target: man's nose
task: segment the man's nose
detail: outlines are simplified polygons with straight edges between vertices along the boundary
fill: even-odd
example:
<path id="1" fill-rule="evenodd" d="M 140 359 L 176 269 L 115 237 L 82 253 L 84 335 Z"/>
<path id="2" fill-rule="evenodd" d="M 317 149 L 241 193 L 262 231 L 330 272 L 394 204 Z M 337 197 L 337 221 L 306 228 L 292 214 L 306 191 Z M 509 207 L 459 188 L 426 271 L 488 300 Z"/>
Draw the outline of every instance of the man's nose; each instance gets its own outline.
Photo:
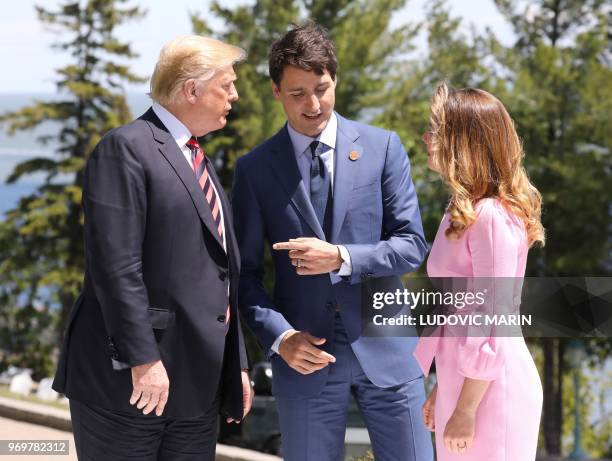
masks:
<path id="1" fill-rule="evenodd" d="M 312 95 L 309 99 L 308 103 L 310 112 L 318 112 L 320 108 L 320 103 L 319 99 L 316 95 Z"/>
<path id="2" fill-rule="evenodd" d="M 232 84 L 231 91 L 230 89 L 230 94 L 229 98 L 231 102 L 237 101 L 239 98 L 239 96 L 236 88 L 235 85 Z"/>

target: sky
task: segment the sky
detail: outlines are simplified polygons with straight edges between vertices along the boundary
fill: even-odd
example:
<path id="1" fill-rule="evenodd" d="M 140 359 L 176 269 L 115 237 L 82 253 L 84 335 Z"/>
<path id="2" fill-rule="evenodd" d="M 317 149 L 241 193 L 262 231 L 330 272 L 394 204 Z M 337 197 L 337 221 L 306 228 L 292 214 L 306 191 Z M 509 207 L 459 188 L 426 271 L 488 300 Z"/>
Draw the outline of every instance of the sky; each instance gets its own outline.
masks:
<path id="1" fill-rule="evenodd" d="M 51 49 L 49 45 L 56 39 L 55 34 L 45 28 L 37 19 L 34 6 L 39 5 L 49 9 L 56 9 L 61 2 L 57 0 L 13 0 L 10 8 L 4 8 L 0 17 L 0 61 L 4 70 L 0 74 L 0 93 L 46 93 L 54 91 L 55 69 L 66 64 L 70 58 L 64 53 Z M 139 75 L 149 76 L 162 46 L 175 36 L 192 32 L 188 12 L 197 12 L 208 20 L 214 30 L 222 30 L 223 24 L 211 15 L 207 15 L 210 0 L 132 0 L 128 5 L 138 5 L 146 8 L 147 14 L 145 18 L 121 26 L 117 31 L 118 39 L 130 42 L 133 48 L 140 56 L 131 62 L 132 69 Z M 493 29 L 503 43 L 510 44 L 513 37 L 511 28 L 497 10 L 492 0 L 448 0 L 453 15 L 465 18 L 466 32 L 469 23 L 473 23 L 481 31 L 486 25 Z M 406 7 L 393 18 L 392 25 L 423 20 L 423 7 L 427 0 L 408 0 Z M 253 0 L 223 0 L 223 5 L 228 8 L 240 4 L 249 4 Z M 148 90 L 146 84 L 127 86 L 128 91 L 144 93 Z M 416 42 L 422 51 L 425 46 L 424 36 Z"/>

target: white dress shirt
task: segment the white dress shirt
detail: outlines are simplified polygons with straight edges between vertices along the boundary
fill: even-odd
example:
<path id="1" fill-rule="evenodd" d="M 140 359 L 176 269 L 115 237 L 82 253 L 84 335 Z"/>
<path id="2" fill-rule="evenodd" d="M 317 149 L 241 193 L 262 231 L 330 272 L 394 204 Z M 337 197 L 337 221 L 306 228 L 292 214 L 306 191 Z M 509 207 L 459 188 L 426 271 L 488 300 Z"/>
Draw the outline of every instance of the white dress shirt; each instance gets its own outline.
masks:
<path id="1" fill-rule="evenodd" d="M 337 115 L 333 112 L 326 126 L 320 135 L 316 138 L 309 137 L 296 131 L 288 121 L 287 128 L 292 144 L 298 167 L 308 196 L 310 195 L 310 171 L 312 160 L 312 153 L 310 149 L 310 144 L 315 140 L 320 142 L 318 150 L 327 170 L 330 175 L 332 193 L 333 195 L 334 173 L 334 160 L 337 132 Z M 350 255 L 347 249 L 342 245 L 337 245 L 343 262 L 339 270 L 335 273 L 340 276 L 347 276 L 352 274 L 352 268 Z M 290 330 L 286 330 L 277 337 L 271 347 L 272 351 L 278 354 L 280 343 L 284 337 Z"/>

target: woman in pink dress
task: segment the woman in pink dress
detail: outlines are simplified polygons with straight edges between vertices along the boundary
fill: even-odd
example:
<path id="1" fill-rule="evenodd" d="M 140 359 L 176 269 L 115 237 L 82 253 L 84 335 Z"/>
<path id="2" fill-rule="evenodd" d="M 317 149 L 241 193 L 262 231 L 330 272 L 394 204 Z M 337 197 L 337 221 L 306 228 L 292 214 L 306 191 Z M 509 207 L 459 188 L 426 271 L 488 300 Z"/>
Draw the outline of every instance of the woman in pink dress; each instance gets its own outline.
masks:
<path id="1" fill-rule="evenodd" d="M 544 230 L 540 222 L 541 196 L 531 184 L 522 165 L 523 151 L 512 121 L 501 102 L 489 93 L 476 89 L 449 90 L 442 84 L 433 96 L 429 131 L 423 137 L 428 149 L 428 166 L 439 174 L 450 190 L 450 200 L 434 241 L 427 264 L 428 276 L 433 277 L 516 277 L 515 299 L 520 300 L 521 279 L 524 275 L 528 250 L 533 244 L 544 244 Z M 426 375 L 435 357 L 437 383 L 423 407 L 424 424 L 436 434 L 437 461 L 534 461 L 536 454 L 542 399 L 542 388 L 538 373 L 523 337 L 469 336 L 453 337 L 443 333 L 439 336 L 421 337 L 414 354 Z"/>

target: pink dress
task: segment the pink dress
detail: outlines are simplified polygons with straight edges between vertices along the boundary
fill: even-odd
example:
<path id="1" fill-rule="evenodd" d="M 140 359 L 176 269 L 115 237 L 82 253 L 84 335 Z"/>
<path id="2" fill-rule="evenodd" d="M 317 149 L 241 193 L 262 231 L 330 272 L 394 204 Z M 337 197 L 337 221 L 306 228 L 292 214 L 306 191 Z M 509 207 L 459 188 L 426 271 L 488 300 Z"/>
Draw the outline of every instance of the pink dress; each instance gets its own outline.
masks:
<path id="1" fill-rule="evenodd" d="M 420 339 L 413 353 L 426 376 L 435 356 L 438 387 L 435 408 L 435 425 L 437 461 L 531 461 L 535 460 L 542 403 L 542 389 L 538 372 L 523 337 L 442 337 L 425 337 Z M 427 266 L 429 277 L 518 277 L 516 290 L 520 296 L 521 279 L 524 275 L 528 249 L 526 234 L 522 222 L 504 208 L 498 200 L 490 198 L 479 201 L 476 206 L 477 219 L 458 240 L 448 240 L 443 232 L 449 227 L 448 215 L 444 216 L 432 247 Z M 453 454 L 446 449 L 443 442 L 444 429 L 454 410 L 465 377 L 491 381 L 477 411 L 473 447 L 462 454 Z"/>

